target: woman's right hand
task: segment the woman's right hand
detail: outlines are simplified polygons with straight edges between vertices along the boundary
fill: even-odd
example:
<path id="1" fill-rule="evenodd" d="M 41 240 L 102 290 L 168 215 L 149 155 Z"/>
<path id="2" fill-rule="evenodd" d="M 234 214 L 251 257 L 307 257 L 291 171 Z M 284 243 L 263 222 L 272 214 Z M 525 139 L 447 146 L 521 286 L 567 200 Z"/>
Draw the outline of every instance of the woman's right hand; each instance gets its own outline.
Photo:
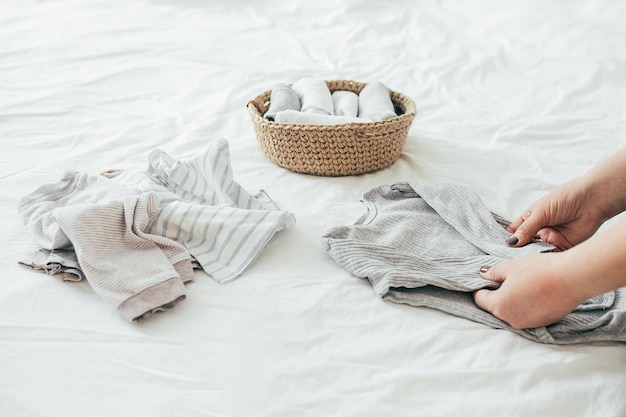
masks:
<path id="1" fill-rule="evenodd" d="M 585 180 L 580 178 L 568 182 L 556 188 L 535 202 L 520 216 L 513 221 L 507 230 L 514 235 L 505 242 L 511 246 L 522 246 L 537 238 L 553 245 L 560 251 L 568 249 L 591 237 L 608 217 L 601 208 L 592 190 L 585 186 Z"/>

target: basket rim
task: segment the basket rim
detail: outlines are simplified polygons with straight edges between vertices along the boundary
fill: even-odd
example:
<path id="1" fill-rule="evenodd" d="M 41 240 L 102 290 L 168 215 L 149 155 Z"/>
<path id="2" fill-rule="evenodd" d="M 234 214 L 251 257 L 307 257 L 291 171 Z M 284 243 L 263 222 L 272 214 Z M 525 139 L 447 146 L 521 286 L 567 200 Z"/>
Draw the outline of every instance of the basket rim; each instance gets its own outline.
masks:
<path id="1" fill-rule="evenodd" d="M 255 123 L 263 125 L 263 127 L 273 129 L 329 131 L 334 131 L 347 129 L 360 130 L 369 130 L 375 127 L 395 124 L 403 120 L 408 120 L 412 121 L 415 117 L 417 112 L 415 102 L 409 97 L 397 91 L 390 89 L 392 100 L 395 104 L 399 104 L 404 108 L 404 113 L 386 120 L 367 122 L 355 122 L 332 125 L 298 124 L 296 123 L 281 123 L 267 120 L 263 117 L 265 104 L 269 99 L 272 89 L 264 91 L 249 101 L 246 106 Z M 329 88 L 338 83 L 349 83 L 354 84 L 359 91 L 368 83 L 350 80 L 325 80 Z"/>

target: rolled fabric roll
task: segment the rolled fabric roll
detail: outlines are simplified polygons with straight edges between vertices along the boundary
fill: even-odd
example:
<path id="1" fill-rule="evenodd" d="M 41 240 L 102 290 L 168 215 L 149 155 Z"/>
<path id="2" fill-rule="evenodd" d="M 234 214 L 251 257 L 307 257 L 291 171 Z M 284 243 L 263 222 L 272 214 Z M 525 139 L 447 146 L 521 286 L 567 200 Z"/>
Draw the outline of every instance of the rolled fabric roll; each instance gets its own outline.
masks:
<path id="1" fill-rule="evenodd" d="M 390 94 L 390 90 L 383 84 L 379 82 L 372 83 L 368 83 L 362 90 L 359 95 L 358 108 L 358 117 L 368 118 L 374 121 L 379 121 L 388 119 L 396 116 L 393 103 Z"/>
<path id="2" fill-rule="evenodd" d="M 340 116 L 357 117 L 358 113 L 358 95 L 352 91 L 338 90 L 332 93 L 331 96 L 333 100 L 334 114 Z"/>
<path id="3" fill-rule="evenodd" d="M 276 113 L 285 110 L 295 110 L 299 111 L 301 108 L 301 103 L 297 93 L 289 86 L 284 83 L 280 83 L 271 88 L 270 100 L 270 104 L 268 109 L 264 116 L 265 119 L 272 121 L 275 119 Z"/>
<path id="4" fill-rule="evenodd" d="M 358 117 L 354 117 L 331 115 L 327 115 L 312 113 L 308 113 L 292 110 L 285 110 L 277 113 L 276 115 L 275 122 L 280 123 L 306 124 L 319 125 L 333 125 L 349 123 L 360 123 L 371 122 L 371 120 Z"/>
<path id="5" fill-rule="evenodd" d="M 312 113 L 324 115 L 333 115 L 334 113 L 333 103 L 330 90 L 328 88 L 327 84 L 322 80 L 315 79 L 310 77 L 304 77 L 295 82 L 292 86 L 292 89 L 297 93 L 301 103 L 301 111 L 307 113 Z"/>

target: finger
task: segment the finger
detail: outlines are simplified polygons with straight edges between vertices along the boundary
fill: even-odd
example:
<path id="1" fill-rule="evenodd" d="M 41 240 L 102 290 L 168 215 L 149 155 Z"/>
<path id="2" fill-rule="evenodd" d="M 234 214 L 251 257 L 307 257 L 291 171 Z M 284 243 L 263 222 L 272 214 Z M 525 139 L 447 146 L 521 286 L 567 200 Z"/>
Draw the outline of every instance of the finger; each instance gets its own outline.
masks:
<path id="1" fill-rule="evenodd" d="M 541 229 L 537 232 L 537 236 L 543 241 L 547 243 L 551 244 L 556 247 L 559 251 L 563 251 L 572 247 L 573 246 L 557 229 L 550 227 L 545 228 Z"/>
<path id="2" fill-rule="evenodd" d="M 475 304 L 481 309 L 491 313 L 491 311 L 493 304 L 493 297 L 496 292 L 491 290 L 485 289 L 474 291 L 473 296 Z"/>
<path id="3" fill-rule="evenodd" d="M 523 220 L 520 224 L 515 227 L 515 231 L 511 237 L 505 242 L 510 246 L 522 246 L 530 242 L 536 235 L 539 230 L 545 226 L 545 221 L 544 216 L 535 211 L 530 211 L 528 217 Z"/>
<path id="4" fill-rule="evenodd" d="M 499 266 L 488 267 L 490 266 L 484 266 L 480 268 L 480 276 L 484 279 L 500 283 L 504 282 L 505 276 L 501 271 L 502 267 L 498 265 Z"/>
<path id="5" fill-rule="evenodd" d="M 525 219 L 523 216 L 520 216 L 511 222 L 511 224 L 505 229 L 511 233 L 515 233 L 515 232 L 519 226 L 523 223 Z"/>

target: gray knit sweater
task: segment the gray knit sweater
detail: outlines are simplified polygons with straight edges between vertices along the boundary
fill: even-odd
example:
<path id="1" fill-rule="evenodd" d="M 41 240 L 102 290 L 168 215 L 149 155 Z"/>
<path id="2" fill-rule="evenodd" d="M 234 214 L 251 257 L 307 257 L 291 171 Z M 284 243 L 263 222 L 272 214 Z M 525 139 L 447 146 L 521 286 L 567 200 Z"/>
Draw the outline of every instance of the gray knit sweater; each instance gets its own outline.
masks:
<path id="1" fill-rule="evenodd" d="M 520 248 L 509 248 L 503 243 L 510 235 L 496 216 L 489 212 L 475 192 L 464 186 L 453 184 L 398 183 L 391 186 L 385 185 L 372 189 L 362 197 L 368 211 L 354 224 L 330 229 L 322 238 L 325 249 L 336 262 L 357 277 L 368 279 L 377 294 L 389 301 L 433 308 L 497 328 L 512 331 L 537 342 L 557 344 L 564 344 L 595 341 L 626 341 L 626 287 L 591 298 L 560 321 L 550 326 L 523 330 L 514 329 L 491 314 L 478 308 L 473 301 L 472 292 L 481 288 L 496 288 L 500 284 L 480 278 L 479 272 L 480 266 L 491 266 L 520 256 L 555 250 L 552 246 L 542 242 L 535 242 Z"/>

